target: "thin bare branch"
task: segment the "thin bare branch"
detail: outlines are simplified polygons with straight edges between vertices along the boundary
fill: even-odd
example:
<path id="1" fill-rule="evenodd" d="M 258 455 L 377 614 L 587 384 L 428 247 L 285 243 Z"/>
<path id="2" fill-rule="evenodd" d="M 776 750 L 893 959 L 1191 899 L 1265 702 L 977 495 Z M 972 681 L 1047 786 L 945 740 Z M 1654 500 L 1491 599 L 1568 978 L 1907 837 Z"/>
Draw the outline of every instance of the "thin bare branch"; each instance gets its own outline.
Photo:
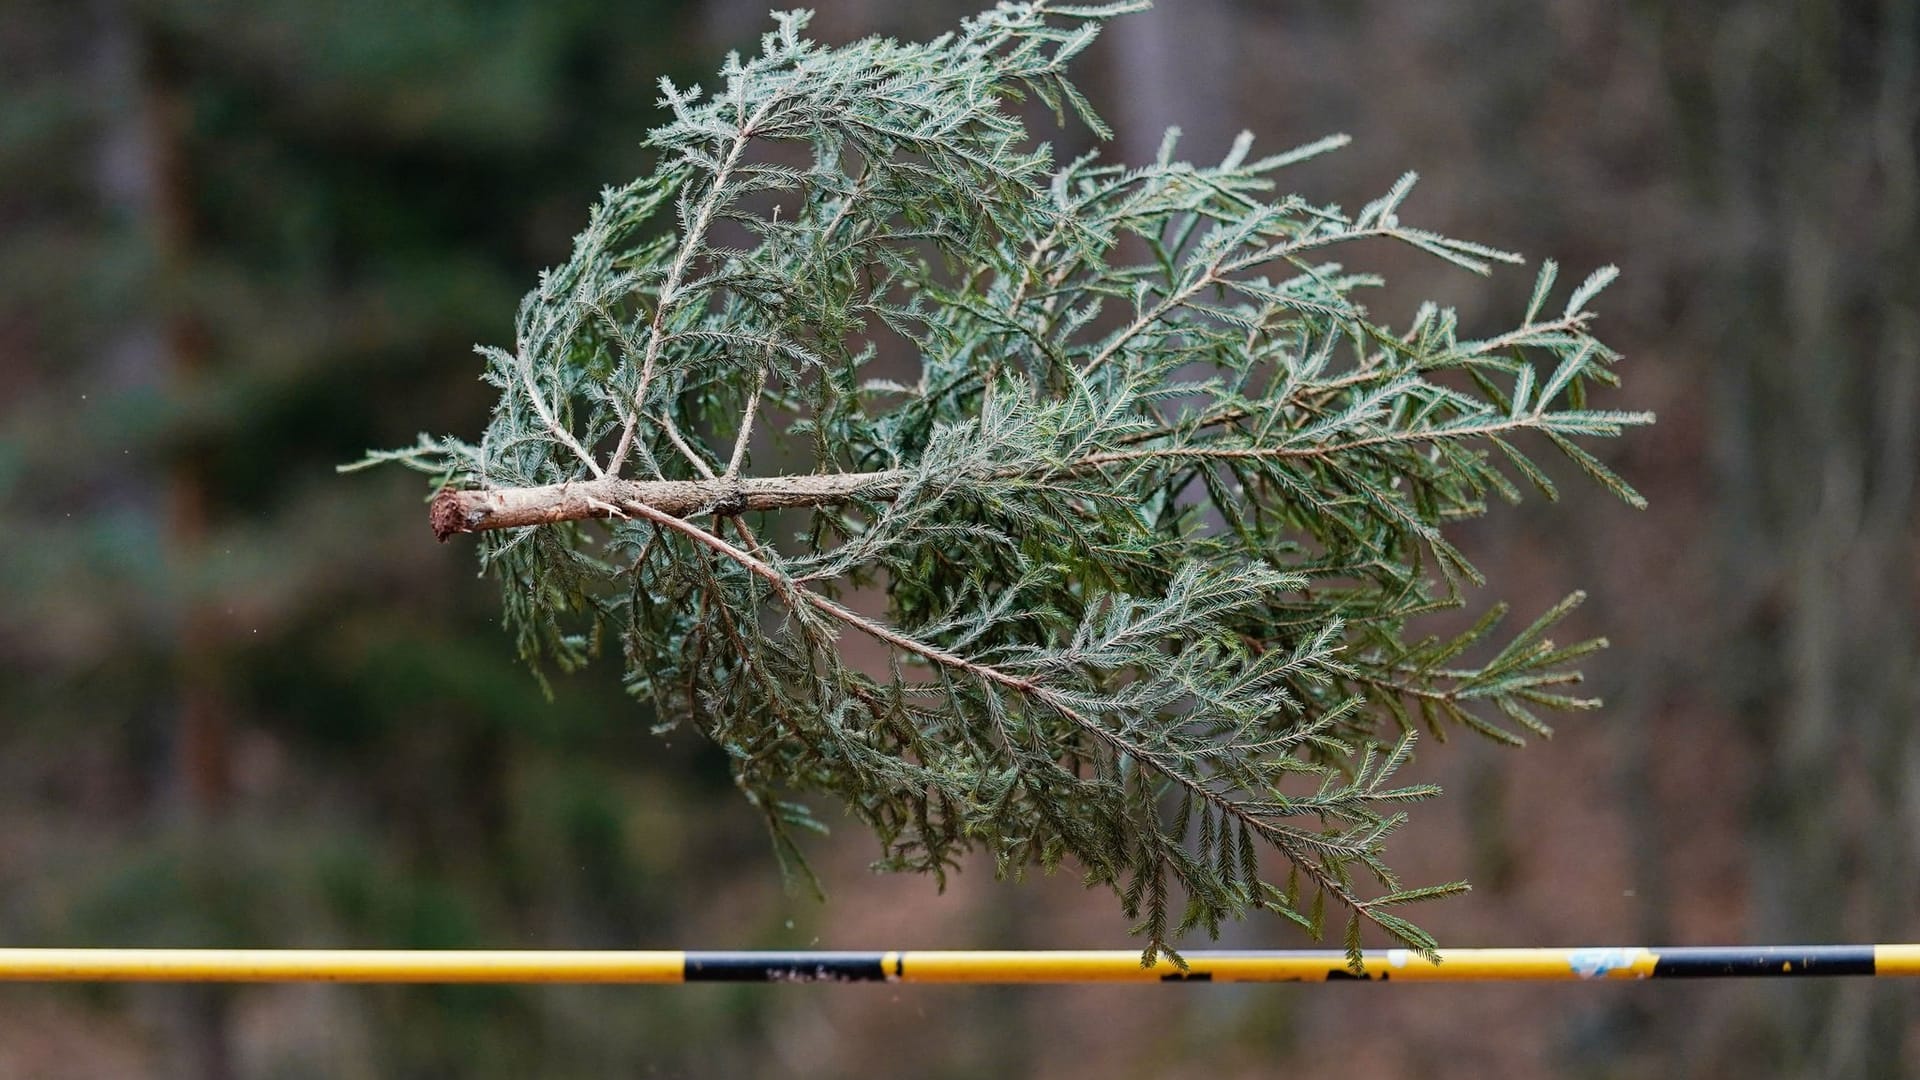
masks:
<path id="1" fill-rule="evenodd" d="M 896 493 L 909 474 L 899 470 L 856 474 L 826 474 L 763 478 L 712 478 L 683 481 L 640 481 L 606 477 L 599 480 L 532 487 L 441 491 L 430 505 L 430 522 L 437 537 L 443 541 L 456 534 L 612 517 L 646 508 L 677 518 L 703 512 L 722 514 L 838 504 L 857 499 L 886 499 Z"/>

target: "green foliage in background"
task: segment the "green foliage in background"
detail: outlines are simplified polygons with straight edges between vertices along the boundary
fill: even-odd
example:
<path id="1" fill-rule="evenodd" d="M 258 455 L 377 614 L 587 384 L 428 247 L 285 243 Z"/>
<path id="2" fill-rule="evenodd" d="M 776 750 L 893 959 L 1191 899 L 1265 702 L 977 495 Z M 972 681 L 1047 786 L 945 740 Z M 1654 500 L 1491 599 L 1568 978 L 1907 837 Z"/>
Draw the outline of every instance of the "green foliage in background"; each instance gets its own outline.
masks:
<path id="1" fill-rule="evenodd" d="M 721 764 L 617 724 L 618 680 L 575 680 L 557 708 L 499 654 L 495 605 L 392 511 L 409 481 L 343 485 L 332 466 L 370 443 L 476 422 L 490 402 L 480 386 L 447 386 L 444 358 L 510 326 L 514 302 L 537 267 L 564 256 L 575 213 L 605 177 L 639 169 L 657 73 L 673 63 L 684 0 L 643 0 L 616 10 L 574 0 L 515 0 L 486 4 L 111 2 L 12 5 L 0 25 L 0 534 L 0 834 L 0 933 L 17 945 L 478 947 L 516 941 L 627 947 L 676 938 L 685 924 L 665 885 L 719 892 L 728 881 L 687 852 L 759 841 L 754 830 L 699 809 L 730 794 Z M 530 988 L 342 991 L 320 1006 L 312 1044 L 297 1022 L 248 1027 L 255 991 L 236 992 L 231 1023 L 171 1022 L 185 991 L 148 989 L 47 997 L 43 989 L 20 989 L 1 1009 L 0 1075 L 27 1069 L 41 1029 L 79 1075 L 202 1075 L 200 1041 L 246 1042 L 246 1074 L 605 1075 L 641 1041 L 659 1062 L 666 1033 L 689 1038 L 760 1015 L 756 1005 L 724 1016 L 671 1000 L 614 1023 L 600 1005 Z M 225 808 L 197 808 L 188 796 L 181 729 L 189 683 L 225 705 L 236 788 Z M 87 1059 L 131 1029 L 148 1055 L 134 1064 Z M 170 328 L 191 326 L 199 370 L 179 370 Z M 177 523 L 183 501 L 206 508 L 198 539 Z M 185 236 L 162 242 L 166 213 L 186 219 Z"/>
<path id="2" fill-rule="evenodd" d="M 1354 213 L 1279 191 L 1277 173 L 1344 140 L 1257 158 L 1244 135 L 1218 165 L 1180 162 L 1173 132 L 1143 166 L 1053 160 L 1016 111 L 1030 99 L 1106 132 L 1064 73 L 1106 18 L 1137 7 L 1006 4 L 925 45 L 872 39 L 829 50 L 805 39 L 806 14 L 782 14 L 755 59 L 730 58 L 712 92 L 661 83 L 673 119 L 650 136 L 658 170 L 602 197 L 568 262 L 546 273 L 521 307 L 513 347 L 481 350 L 498 405 L 481 440 L 431 439 L 396 458 L 455 486 L 494 490 L 627 479 L 715 481 L 712 503 L 683 518 L 634 499 L 602 506 L 606 520 L 487 532 L 480 544 L 524 656 L 574 669 L 601 651 L 618 655 L 633 696 L 717 742 L 791 865 L 802 866 L 793 832 L 818 826 L 795 792 L 833 795 L 880 837 L 883 868 L 946 874 L 967 851 L 986 850 L 1004 875 L 1070 862 L 1118 894 L 1154 954 L 1181 932 L 1265 908 L 1320 934 L 1327 899 L 1345 916 L 1350 951 L 1366 921 L 1423 952 L 1434 942 L 1396 909 L 1465 886 L 1405 887 L 1382 857 L 1405 804 L 1437 793 L 1397 778 L 1419 732 L 1466 728 L 1509 743 L 1548 730 L 1542 712 L 1590 708 L 1569 665 L 1602 643 L 1556 644 L 1546 636 L 1576 597 L 1505 637 L 1497 604 L 1465 633 L 1441 640 L 1409 631 L 1415 617 L 1457 606 L 1482 578 L 1444 531 L 1531 486 L 1557 497 L 1531 453 L 1554 450 L 1629 503 L 1639 498 L 1581 445 L 1651 418 L 1591 407 L 1590 388 L 1614 383 L 1614 354 L 1590 335 L 1588 303 L 1613 275 L 1601 270 L 1557 302 L 1549 262 L 1517 327 L 1479 337 L 1431 303 L 1401 327 L 1376 321 L 1359 298 L 1380 280 L 1333 261 L 1358 240 L 1395 240 L 1479 274 L 1517 257 L 1401 223 L 1412 175 Z M 840 493 L 787 510 L 741 513 L 743 478 L 844 476 Z M 912 357 L 911 375 L 886 378 L 895 355 Z"/>

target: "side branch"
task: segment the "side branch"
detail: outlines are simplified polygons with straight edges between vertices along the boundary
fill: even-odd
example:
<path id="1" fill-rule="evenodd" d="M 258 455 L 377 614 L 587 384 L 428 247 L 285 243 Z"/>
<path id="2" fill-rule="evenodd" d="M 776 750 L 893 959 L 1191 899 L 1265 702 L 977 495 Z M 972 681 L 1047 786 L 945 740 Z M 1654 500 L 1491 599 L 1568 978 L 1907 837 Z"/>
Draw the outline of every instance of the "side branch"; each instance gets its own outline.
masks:
<path id="1" fill-rule="evenodd" d="M 725 514 L 843 503 L 855 499 L 886 499 L 896 494 L 910 476 L 904 469 L 883 471 L 749 478 L 729 477 L 695 480 L 634 481 L 612 477 L 532 487 L 471 490 L 443 489 L 430 503 L 430 523 L 437 538 L 444 542 L 454 534 L 626 515 L 641 506 L 677 518 L 703 512 Z"/>

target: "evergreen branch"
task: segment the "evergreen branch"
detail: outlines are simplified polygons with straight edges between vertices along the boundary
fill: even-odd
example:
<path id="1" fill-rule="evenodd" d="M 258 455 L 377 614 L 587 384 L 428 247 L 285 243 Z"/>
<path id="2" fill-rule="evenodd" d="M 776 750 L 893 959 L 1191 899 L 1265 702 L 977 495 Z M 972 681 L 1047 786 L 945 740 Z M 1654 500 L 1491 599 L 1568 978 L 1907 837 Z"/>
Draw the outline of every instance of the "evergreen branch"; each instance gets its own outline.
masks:
<path id="1" fill-rule="evenodd" d="M 1350 948 L 1366 923 L 1420 951 L 1433 940 L 1387 908 L 1458 891 L 1402 887 L 1384 856 L 1384 840 L 1431 786 L 1388 781 L 1411 757 L 1410 731 L 1462 726 L 1503 742 L 1547 729 L 1542 713 L 1593 707 L 1565 691 L 1597 641 L 1556 648 L 1542 636 L 1569 601 L 1475 663 L 1500 609 L 1446 642 L 1415 634 L 1420 616 L 1459 605 L 1482 576 L 1448 540 L 1454 525 L 1531 485 L 1553 499 L 1563 493 L 1515 438 L 1528 432 L 1630 505 L 1640 499 L 1591 447 L 1652 417 L 1590 404 L 1620 358 L 1592 336 L 1588 304 L 1613 273 L 1595 272 L 1545 319 L 1556 267 L 1543 265 L 1518 328 L 1463 336 L 1455 312 L 1427 303 L 1402 327 L 1375 322 L 1358 296 L 1381 280 L 1322 259 L 1357 240 L 1392 239 L 1480 274 L 1514 256 L 1401 223 L 1412 174 L 1351 216 L 1275 190 L 1274 171 L 1344 140 L 1256 159 L 1246 135 L 1215 166 L 1176 161 L 1174 133 L 1137 169 L 1085 156 L 1057 167 L 1008 103 L 1023 96 L 1094 119 L 1063 72 L 1105 18 L 1136 6 L 1005 3 L 925 45 L 870 39 L 831 49 L 807 40 L 805 13 L 779 14 L 757 57 L 728 59 L 717 94 L 661 84 L 672 119 L 649 137 L 660 171 L 603 194 L 567 263 L 548 272 L 520 308 L 515 350 L 482 349 L 501 402 L 477 445 L 444 438 L 370 457 L 433 475 L 435 535 L 474 532 L 523 655 L 575 668 L 613 635 L 632 691 L 664 724 L 689 723 L 720 744 L 786 866 L 801 857 L 794 831 L 818 825 L 788 793 L 825 792 L 875 830 L 886 867 L 945 875 L 979 849 L 1006 875 L 1071 859 L 1116 894 L 1156 954 L 1180 932 L 1265 908 L 1319 934 L 1326 900 L 1348 910 Z M 907 342 L 918 378 L 876 381 L 865 370 L 884 342 Z M 845 630 L 879 641 L 891 659 L 877 676 L 843 654 Z M 791 475 L 742 475 L 763 444 Z M 1260 867 L 1262 845 L 1292 866 L 1283 885 Z M 835 590 L 857 587 L 885 612 L 859 612 Z M 739 247 L 715 243 L 720 221 L 740 225 Z"/>

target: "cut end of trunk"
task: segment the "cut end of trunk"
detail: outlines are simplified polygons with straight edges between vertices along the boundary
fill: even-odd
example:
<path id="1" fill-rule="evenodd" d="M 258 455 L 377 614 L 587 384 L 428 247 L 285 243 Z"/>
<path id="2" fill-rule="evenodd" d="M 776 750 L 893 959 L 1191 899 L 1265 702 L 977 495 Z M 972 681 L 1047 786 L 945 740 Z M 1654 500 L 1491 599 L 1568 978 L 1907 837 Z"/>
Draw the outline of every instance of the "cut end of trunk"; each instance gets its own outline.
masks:
<path id="1" fill-rule="evenodd" d="M 467 497 L 480 494 L 443 487 L 430 502 L 429 518 L 431 527 L 438 541 L 445 543 L 453 534 L 471 531 L 486 515 L 486 510 Z"/>

